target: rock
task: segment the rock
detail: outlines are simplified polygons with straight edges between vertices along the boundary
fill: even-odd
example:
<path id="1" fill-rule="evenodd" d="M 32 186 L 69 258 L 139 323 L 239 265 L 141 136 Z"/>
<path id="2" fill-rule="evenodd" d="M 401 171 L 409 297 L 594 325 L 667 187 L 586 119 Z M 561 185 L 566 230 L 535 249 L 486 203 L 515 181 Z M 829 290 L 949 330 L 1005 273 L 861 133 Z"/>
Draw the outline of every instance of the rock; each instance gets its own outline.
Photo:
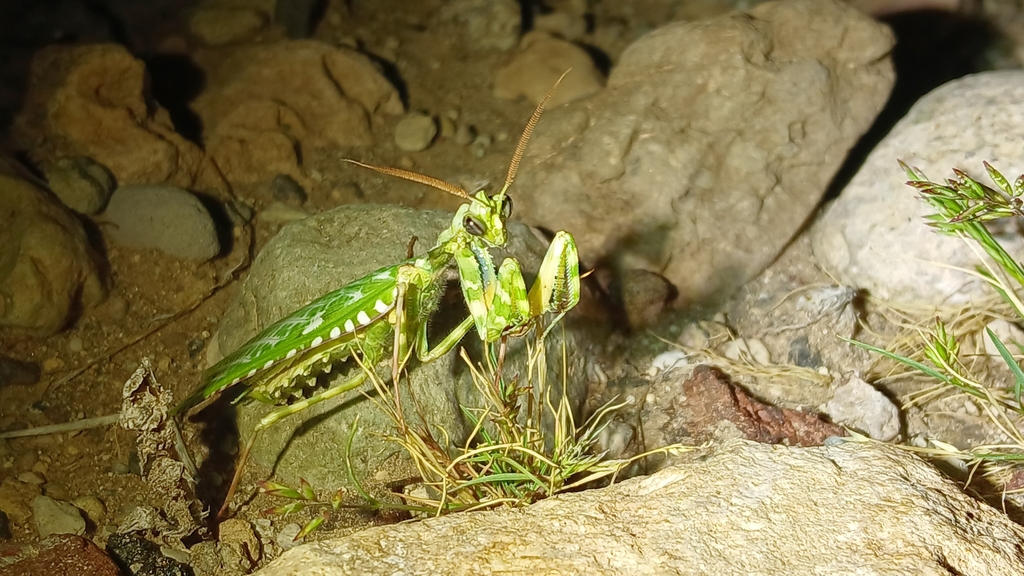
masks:
<path id="1" fill-rule="evenodd" d="M 681 443 L 693 445 L 711 441 L 739 438 L 765 443 L 810 446 L 823 444 L 828 437 L 846 435 L 842 428 L 824 421 L 816 415 L 772 406 L 760 402 L 735 385 L 719 370 L 703 365 L 699 365 L 691 370 L 680 368 L 660 372 L 652 382 L 640 415 L 644 431 L 645 445 L 649 447 Z"/>
<path id="2" fill-rule="evenodd" d="M 464 35 L 465 44 L 473 48 L 493 49 L 503 51 L 511 49 L 518 42 L 521 24 L 521 8 L 516 0 L 450 0 L 443 5 L 439 12 L 440 19 L 453 20 L 461 25 Z"/>
<path id="3" fill-rule="evenodd" d="M 122 576 L 122 572 L 115 562 L 90 540 L 74 534 L 58 534 L 49 537 L 40 542 L 24 546 L 12 555 L 5 554 L 2 573 L 6 576 L 36 576 L 40 575 L 55 576 Z"/>
<path id="4" fill-rule="evenodd" d="M 868 128 L 885 102 L 894 79 L 888 54 L 894 40 L 888 29 L 836 0 L 796 0 L 760 4 L 748 14 L 735 13 L 703 22 L 673 22 L 641 38 L 624 51 L 601 93 L 547 112 L 538 125 L 519 173 L 516 196 L 519 217 L 529 224 L 574 233 L 585 262 L 606 261 L 613 270 L 645 269 L 663 275 L 679 290 L 678 306 L 718 299 L 755 276 L 776 257 L 813 212 L 848 151 Z"/>
<path id="5" fill-rule="evenodd" d="M 244 520 L 236 518 L 224 521 L 219 527 L 219 541 L 221 545 L 219 552 L 223 565 L 241 568 L 244 574 L 250 574 L 262 557 L 261 545 L 250 524 Z"/>
<path id="6" fill-rule="evenodd" d="M 305 191 L 302 186 L 291 177 L 285 174 L 278 174 L 271 182 L 272 197 L 277 201 L 292 205 L 302 205 L 306 200 L 307 196 Z"/>
<path id="7" fill-rule="evenodd" d="M 888 446 L 849 444 L 810 448 L 785 448 L 735 441 L 690 455 L 682 464 L 608 487 L 558 496 L 521 510 L 502 509 L 371 528 L 340 538 L 303 545 L 287 552 L 256 574 L 260 576 L 294 576 L 313 573 L 364 574 L 368 576 L 400 573 L 459 574 L 471 565 L 473 574 L 661 574 L 737 576 L 751 574 L 794 575 L 821 574 L 979 574 L 1007 576 L 1024 572 L 1024 530 L 998 511 L 966 494 L 915 456 Z"/>
<path id="8" fill-rule="evenodd" d="M 551 96 L 547 106 L 552 108 L 596 94 L 604 86 L 604 79 L 588 53 L 577 45 L 541 32 L 531 32 L 523 38 L 519 52 L 508 65 L 498 72 L 494 82 L 494 95 L 499 98 L 514 99 L 523 96 L 534 105 L 538 104 L 551 89 L 560 76 L 568 70 L 572 69 Z"/>
<path id="9" fill-rule="evenodd" d="M 574 41 L 578 40 L 586 34 L 588 26 L 586 18 L 583 15 L 571 14 L 567 12 L 558 11 L 545 14 L 539 14 L 534 17 L 533 29 L 538 31 L 545 32 L 550 34 L 570 41 Z"/>
<path id="10" fill-rule="evenodd" d="M 289 550 L 299 545 L 302 541 L 296 541 L 296 538 L 301 530 L 301 526 L 295 523 L 290 523 L 283 526 L 276 539 L 276 543 L 282 550 Z"/>
<path id="11" fill-rule="evenodd" d="M 22 386 L 35 384 L 40 379 L 40 368 L 38 364 L 29 362 L 25 362 L 0 354 L 0 387 L 5 386 L 18 385 Z"/>
<path id="12" fill-rule="evenodd" d="M 77 46 L 67 45 L 49 46 L 37 52 L 33 58 L 25 103 L 12 128 L 12 135 L 18 147 L 26 150 L 36 165 L 45 166 L 65 157 L 85 156 L 106 167 L 121 185 L 137 183 L 164 183 L 211 192 L 227 191 L 225 183 L 201 149 L 176 133 L 167 111 L 148 99 L 145 65 L 122 46 L 111 44 Z"/>
<path id="13" fill-rule="evenodd" d="M 772 363 L 770 354 L 763 342 L 758 339 L 752 338 L 736 338 L 722 344 L 719 348 L 719 352 L 725 357 L 735 362 L 753 363 L 763 366 L 768 366 Z"/>
<path id="14" fill-rule="evenodd" d="M 91 307 L 99 303 L 106 295 L 101 273 L 100 259 L 91 248 L 81 223 L 49 194 L 25 177 L 17 165 L 0 158 L 0 325 L 24 329 L 43 335 L 54 334 L 68 323 L 77 309 Z"/>
<path id="15" fill-rule="evenodd" d="M 83 512 L 87 521 L 96 526 L 100 526 L 106 516 L 106 508 L 102 500 L 95 496 L 83 496 L 73 500 L 72 504 Z"/>
<path id="16" fill-rule="evenodd" d="M 90 215 L 98 214 L 105 206 L 114 187 L 113 177 L 105 168 L 86 157 L 69 157 L 60 159 L 44 170 L 50 188 L 67 207 L 79 213 Z"/>
<path id="17" fill-rule="evenodd" d="M 218 6 L 214 3 L 209 3 L 204 6 L 200 6 L 193 14 L 189 22 L 189 30 L 204 43 L 209 46 L 219 46 L 251 39 L 266 28 L 269 19 L 265 13 L 249 8 L 225 6 Z"/>
<path id="18" fill-rule="evenodd" d="M 6 513 L 12 523 L 19 525 L 25 525 L 30 520 L 32 513 L 30 502 L 40 494 L 40 486 L 32 485 L 21 482 L 8 476 L 0 484 L 0 510 Z"/>
<path id="19" fill-rule="evenodd" d="M 858 377 L 851 377 L 847 382 L 841 385 L 835 390 L 833 398 L 820 408 L 832 421 L 863 433 L 878 441 L 888 442 L 896 438 L 901 430 L 900 411 L 898 406 L 880 391 Z"/>
<path id="20" fill-rule="evenodd" d="M 86 523 L 79 509 L 69 503 L 54 499 L 47 496 L 39 495 L 32 501 L 32 509 L 37 531 L 41 538 L 46 538 L 53 534 L 72 534 L 81 535 L 85 533 Z"/>
<path id="21" fill-rule="evenodd" d="M 236 48 L 230 57 L 205 69 L 210 84 L 192 104 L 207 129 L 207 149 L 229 181 L 241 184 L 254 184 L 268 180 L 280 174 L 287 174 L 301 184 L 307 179 L 299 169 L 299 153 L 324 146 L 365 146 L 373 143 L 368 115 L 378 113 L 397 115 L 405 111 L 398 92 L 367 57 L 353 50 L 333 47 L 321 42 L 309 40 L 280 42 Z"/>
<path id="22" fill-rule="evenodd" d="M 653 324 L 659 320 L 675 295 L 672 285 L 662 276 L 654 272 L 640 269 L 627 271 L 613 283 L 612 292 L 619 296 L 629 329 L 634 330 L 641 330 Z"/>
<path id="23" fill-rule="evenodd" d="M 395 143 L 400 150 L 410 152 L 422 151 L 429 147 L 436 135 L 438 130 L 437 125 L 433 117 L 422 113 L 411 113 L 406 116 L 396 125 L 394 135 Z"/>
<path id="24" fill-rule="evenodd" d="M 353 205 L 337 208 L 285 226 L 257 256 L 237 298 L 225 312 L 217 335 L 218 349 L 228 354 L 273 322 L 315 299 L 379 268 L 405 260 L 410 237 L 419 237 L 414 252 L 421 254 L 434 245 L 432 240 L 451 223 L 451 214 L 380 205 Z M 397 447 L 375 434 L 393 430 L 392 421 L 377 407 L 355 392 L 321 403 L 264 430 L 251 452 L 253 462 L 274 468 L 274 474 L 287 483 L 296 483 L 301 476 L 318 488 L 332 489 L 348 483 L 345 463 L 337 450 L 345 445 L 353 420 L 358 416 L 361 432 L 355 436 L 352 455 L 356 477 L 365 478 L 385 459 L 392 459 Z M 482 405 L 465 364 L 454 351 L 427 365 L 411 362 L 409 377 L 410 387 L 401 387 L 412 396 L 403 400 L 403 407 L 418 406 L 434 426 L 445 429 L 456 444 L 472 429 L 459 407 Z M 546 247 L 524 226 L 511 222 L 508 250 L 492 252 L 499 263 L 503 254 L 515 254 L 528 278 L 537 269 Z M 577 406 L 584 392 L 582 344 L 576 342 L 580 332 L 566 323 L 570 406 Z M 435 336 L 453 328 L 464 316 L 461 294 L 452 294 L 454 307 L 444 307 L 434 315 Z M 245 441 L 258 420 L 272 408 L 255 402 L 238 406 L 239 430 Z M 521 357 L 522 340 L 513 339 L 507 356 L 506 373 L 514 373 Z M 553 330 L 548 338 L 548 358 L 562 358 L 562 330 Z M 548 383 L 562 383 L 561 362 L 549 362 Z M 480 345 L 474 330 L 462 341 L 472 354 Z M 347 364 L 332 370 L 328 380 L 336 384 L 348 369 Z M 556 396 L 561 385 L 551 386 Z"/>
<path id="25" fill-rule="evenodd" d="M 180 259 L 204 261 L 211 259 L 221 251 L 214 223 L 209 213 L 198 198 L 186 191 L 171 186 L 153 185 L 132 185 L 121 187 L 115 191 L 104 214 L 105 219 L 110 225 L 107 229 L 112 239 L 119 244 L 134 249 L 156 249 Z"/>
<path id="26" fill-rule="evenodd" d="M 107 551 L 121 566 L 131 566 L 133 576 L 191 576 L 191 571 L 189 567 L 163 554 L 159 546 L 133 533 L 117 533 L 110 536 L 107 541 Z"/>
<path id="27" fill-rule="evenodd" d="M 1006 348 L 1011 351 L 1015 348 L 1014 344 L 1019 344 L 1024 343 L 1024 331 L 1019 326 L 1004 319 L 997 319 L 990 322 L 986 327 L 987 330 L 991 330 Z M 985 331 L 983 340 L 985 349 L 985 353 L 991 356 L 1001 357 L 1001 354 L 993 341 Z M 2 371 L 2 357 L 0 357 L 0 371 Z"/>
<path id="28" fill-rule="evenodd" d="M 987 183 L 982 161 L 987 160 L 1012 181 L 1023 169 L 1024 144 L 1014 135 L 1024 128 L 1024 111 L 1017 105 L 1024 96 L 1024 71 L 1010 70 L 973 75 L 945 84 L 919 100 L 876 147 L 836 201 L 830 205 L 812 229 L 813 250 L 818 260 L 844 283 L 870 291 L 875 298 L 911 303 L 956 305 L 992 293 L 987 283 L 951 267 L 972 269 L 980 263 L 971 246 L 954 237 L 937 234 L 922 218 L 935 211 L 917 197 L 917 192 L 903 183 L 908 179 L 896 163 L 897 158 L 924 171 L 933 182 L 953 177 L 952 168 L 958 168 Z M 1019 260 L 1024 254 L 1016 234 L 1004 246 Z"/>

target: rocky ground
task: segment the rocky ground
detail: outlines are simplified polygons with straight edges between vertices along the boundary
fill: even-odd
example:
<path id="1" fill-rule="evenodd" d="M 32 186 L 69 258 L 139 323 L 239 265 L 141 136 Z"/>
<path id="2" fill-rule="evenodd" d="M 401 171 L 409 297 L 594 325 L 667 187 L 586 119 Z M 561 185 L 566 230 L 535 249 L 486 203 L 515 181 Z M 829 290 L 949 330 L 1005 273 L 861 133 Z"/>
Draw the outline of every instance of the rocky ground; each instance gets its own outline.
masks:
<path id="1" fill-rule="evenodd" d="M 530 141 L 511 192 L 517 224 L 509 250 L 532 275 L 554 230 L 573 232 L 585 271 L 582 303 L 565 321 L 564 340 L 572 351 L 563 391 L 585 416 L 615 397 L 630 401 L 608 427 L 599 448 L 619 457 L 678 442 L 694 446 L 740 438 L 773 445 L 813 448 L 851 430 L 879 441 L 925 446 L 935 439 L 963 448 L 1009 441 L 977 401 L 953 394 L 920 395 L 930 384 L 905 376 L 840 337 L 902 346 L 937 314 L 956 321 L 977 358 L 993 352 L 978 330 L 989 325 L 1008 341 L 1024 339 L 983 283 L 934 262 L 971 269 L 977 256 L 959 240 L 938 237 L 920 222 L 927 209 L 904 184 L 897 157 L 940 179 L 956 166 L 979 176 L 986 159 L 1012 177 L 1023 172 L 1018 130 L 1024 93 L 1024 8 L 1017 2 L 783 0 L 779 2 L 427 0 L 151 2 L 6 2 L 0 13 L 0 409 L 0 496 L 0 574 L 52 573 L 48 558 L 75 557 L 90 574 L 249 573 L 290 548 L 304 518 L 262 515 L 277 500 L 248 496 L 256 479 L 309 480 L 325 492 L 349 482 L 339 454 L 356 411 L 312 411 L 272 429 L 254 452 L 236 517 L 213 527 L 201 516 L 223 498 L 239 445 L 264 408 L 215 406 L 186 421 L 185 443 L 202 464 L 193 485 L 161 415 L 198 385 L 203 370 L 272 322 L 318 296 L 407 254 L 426 251 L 445 224 L 460 198 L 341 162 L 345 158 L 421 172 L 472 189 L 500 187 L 529 114 L 567 69 Z M 797 478 L 823 459 L 860 461 L 835 447 L 780 453 L 733 441 L 702 476 L 728 479 L 741 461 L 748 478 Z M 979 506 L 912 460 L 875 448 L 849 477 L 807 476 L 806 487 L 840 482 L 866 492 L 870 469 L 909 494 L 923 484 L 958 510 Z M 455 431 L 469 376 L 451 356 L 410 376 L 430 413 Z M 377 495 L 410 473 L 387 449 L 362 438 L 353 447 L 367 486 Z M 921 528 L 923 521 L 900 529 L 952 534 L 940 547 L 968 574 L 1012 552 L 961 545 L 974 524 Z M 338 537 L 401 518 L 352 511 L 335 515 L 313 539 Z M 622 516 L 659 507 L 656 500 L 598 513 L 583 496 L 552 513 Z M 694 461 L 673 456 L 633 468 L 675 478 Z M 1019 482 L 1012 471 L 971 485 L 990 500 Z M 501 519 L 490 538 L 500 542 L 539 531 Z M 291 574 L 316 554 L 302 548 L 267 574 Z M 601 567 L 633 574 L 644 562 L 612 553 Z M 454 285 L 437 323 L 463 315 Z M 657 491 L 652 480 L 617 493 L 626 500 Z M 79 422 L 80 428 L 30 436 L 23 430 Z M 376 532 L 405 545 L 434 536 L 388 532 Z M 800 526 L 838 525 L 826 508 Z M 999 236 L 1016 255 L 1020 236 L 1009 226 Z M 967 480 L 963 461 L 945 467 L 957 482 Z M 358 537 L 319 550 L 360 550 Z M 900 569 L 924 571 L 913 550 Z M 1021 538 L 1021 528 L 1007 521 L 999 533 Z M 996 367 L 987 373 L 996 384 L 1012 380 Z M 585 535 L 611 525 L 598 523 L 573 528 Z M 923 497 L 911 510 L 941 506 Z M 1017 517 L 1012 495 L 1001 503 Z"/>

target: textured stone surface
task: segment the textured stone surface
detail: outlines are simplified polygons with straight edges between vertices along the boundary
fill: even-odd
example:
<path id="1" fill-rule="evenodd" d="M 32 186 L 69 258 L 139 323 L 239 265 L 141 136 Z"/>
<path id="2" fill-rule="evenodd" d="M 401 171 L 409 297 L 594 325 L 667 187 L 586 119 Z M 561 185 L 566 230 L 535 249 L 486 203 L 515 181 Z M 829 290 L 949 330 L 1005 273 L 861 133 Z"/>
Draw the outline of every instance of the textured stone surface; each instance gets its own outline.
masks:
<path id="1" fill-rule="evenodd" d="M 720 297 L 749 280 L 770 263 L 812 213 L 846 154 L 882 108 L 895 78 L 888 55 L 894 41 L 888 29 L 842 3 L 834 0 L 792 0 L 761 4 L 748 13 L 736 13 L 705 21 L 671 23 L 641 38 L 627 48 L 610 74 L 606 88 L 594 97 L 549 110 L 539 124 L 518 176 L 517 188 L 524 221 L 575 234 L 583 257 L 590 262 L 599 261 L 618 272 L 639 267 L 663 275 L 679 289 L 678 305 Z"/>
<path id="2" fill-rule="evenodd" d="M 398 92 L 367 57 L 355 51 L 312 40 L 296 40 L 238 48 L 216 66 L 206 66 L 209 86 L 192 104 L 206 128 L 207 149 L 227 178 L 234 183 L 249 184 L 271 179 L 278 174 L 288 174 L 301 183 L 306 178 L 298 168 L 301 150 L 321 146 L 365 146 L 373 142 L 368 116 L 375 113 L 400 114 L 405 110 Z"/>
<path id="3" fill-rule="evenodd" d="M 938 235 L 922 218 L 933 211 L 906 182 L 907 177 L 897 164 L 897 158 L 924 171 L 930 180 L 940 182 L 953 177 L 952 168 L 960 168 L 983 183 L 990 184 L 981 162 L 989 161 L 1011 181 L 1024 171 L 1024 141 L 1018 136 L 1024 129 L 1024 71 L 1014 70 L 978 74 L 955 80 L 925 95 L 875 148 L 856 175 L 813 227 L 811 235 L 815 257 L 845 284 L 870 291 L 873 296 L 892 301 L 930 305 L 962 303 L 992 292 L 986 283 L 960 271 L 936 263 L 973 270 L 979 261 L 972 248 L 957 238 Z M 1020 235 L 1010 230 L 996 237 L 1019 259 L 1024 256 Z"/>
<path id="4" fill-rule="evenodd" d="M 0 550 L 0 576 L 123 576 L 120 567 L 91 541 L 80 536 L 68 534 L 50 536 L 41 542 L 12 550 Z"/>
<path id="5" fill-rule="evenodd" d="M 103 216 L 109 225 L 108 233 L 119 244 L 137 249 L 157 249 L 177 258 L 202 261 L 210 260 L 220 252 L 220 245 L 212 217 L 197 197 L 186 191 L 171 186 L 151 185 L 133 185 L 119 188 L 115 191 Z"/>
<path id="6" fill-rule="evenodd" d="M 607 488 L 559 496 L 522 510 L 502 510 L 459 515 L 367 529 L 344 538 L 298 546 L 259 572 L 259 576 L 415 574 L 579 574 L 780 575 L 833 574 L 935 576 L 954 574 L 1016 575 L 1024 572 L 1024 530 L 996 510 L 969 497 L 917 457 L 884 445 L 844 444 L 830 447 L 790 448 L 735 441 L 700 452 L 649 477 L 627 481 Z"/>
<path id="7" fill-rule="evenodd" d="M 80 305 L 90 307 L 100 302 L 106 294 L 100 272 L 99 258 L 91 248 L 81 223 L 50 194 L 25 177 L 15 164 L 0 158 L 0 325 L 21 328 L 45 335 L 58 331 L 70 321 L 74 310 Z"/>
<path id="8" fill-rule="evenodd" d="M 599 92 L 603 87 L 604 79 L 588 53 L 577 44 L 540 32 L 532 32 L 524 37 L 519 51 L 508 65 L 498 72 L 494 81 L 494 95 L 499 98 L 512 99 L 522 96 L 536 106 L 552 88 L 560 76 L 567 71 L 571 70 L 551 96 L 547 105 L 553 108 L 562 104 L 581 99 Z"/>
<path id="9" fill-rule="evenodd" d="M 166 110 L 148 100 L 145 65 L 122 46 L 111 44 L 77 46 L 59 45 L 39 50 L 33 59 L 29 87 L 24 106 L 13 126 L 12 133 L 18 146 L 27 150 L 37 165 L 46 165 L 66 156 L 87 156 L 109 169 L 120 185 L 136 183 L 164 183 L 211 192 L 226 190 L 224 181 L 201 149 L 176 133 Z"/>

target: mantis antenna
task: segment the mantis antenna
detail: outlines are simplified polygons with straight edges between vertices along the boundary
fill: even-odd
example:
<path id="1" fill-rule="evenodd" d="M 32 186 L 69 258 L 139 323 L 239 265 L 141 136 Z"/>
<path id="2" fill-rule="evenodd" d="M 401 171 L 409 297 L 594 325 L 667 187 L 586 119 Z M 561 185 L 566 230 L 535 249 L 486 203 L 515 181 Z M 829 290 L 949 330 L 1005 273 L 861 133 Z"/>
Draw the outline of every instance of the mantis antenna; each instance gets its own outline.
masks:
<path id="1" fill-rule="evenodd" d="M 537 124 L 544 110 L 546 104 L 553 93 L 561 82 L 571 70 L 571 67 L 562 74 L 540 102 L 534 111 L 526 125 L 511 160 L 505 183 L 500 193 L 504 195 L 513 183 L 520 163 L 533 130 Z"/>
<path id="2" fill-rule="evenodd" d="M 429 186 L 449 193 L 462 198 L 470 199 L 469 194 L 461 187 L 436 178 L 413 172 L 393 167 L 383 167 L 367 164 L 349 159 L 342 159 L 342 161 L 375 171 L 384 174 L 404 179 Z"/>
<path id="3" fill-rule="evenodd" d="M 532 133 L 540 118 L 549 99 L 558 86 L 571 70 L 571 68 L 562 73 L 562 74 L 540 102 L 529 119 L 520 138 L 511 160 L 505 182 L 501 191 L 503 196 L 513 183 L 519 166 Z M 461 198 L 472 199 L 466 190 L 457 185 L 432 177 L 398 168 L 376 166 L 349 159 L 342 159 L 342 161 L 375 171 L 387 175 L 426 185 Z"/>

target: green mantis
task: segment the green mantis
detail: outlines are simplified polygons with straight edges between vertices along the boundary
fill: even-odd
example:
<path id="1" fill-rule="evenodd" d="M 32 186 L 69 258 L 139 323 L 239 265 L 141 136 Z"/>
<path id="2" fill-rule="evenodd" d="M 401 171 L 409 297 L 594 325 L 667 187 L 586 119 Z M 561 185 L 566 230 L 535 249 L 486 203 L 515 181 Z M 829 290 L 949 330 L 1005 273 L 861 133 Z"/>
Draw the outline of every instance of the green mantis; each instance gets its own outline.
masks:
<path id="1" fill-rule="evenodd" d="M 202 384 L 175 409 L 176 415 L 229 388 L 245 385 L 240 397 L 273 404 L 286 404 L 260 419 L 242 454 L 220 515 L 226 514 L 248 455 L 260 432 L 286 417 L 363 385 L 368 375 L 361 370 L 335 386 L 298 401 L 307 378 L 337 362 L 354 357 L 362 366 L 377 366 L 390 358 L 392 378 L 396 379 L 414 352 L 420 362 L 428 363 L 451 351 L 472 328 L 486 344 L 527 332 L 544 314 L 555 313 L 559 318 L 580 301 L 580 279 L 577 249 L 573 237 L 563 230 L 554 236 L 533 285 L 528 291 L 518 261 L 506 259 L 496 268 L 489 250 L 507 244 L 506 222 L 513 206 L 508 194 L 529 138 L 547 103 L 546 96 L 529 120 L 510 163 L 503 188 L 491 197 L 481 190 L 472 195 L 460 187 L 441 180 L 395 168 L 372 166 L 351 160 L 347 162 L 385 174 L 428 185 L 465 199 L 448 228 L 441 232 L 435 245 L 425 254 L 376 271 L 319 298 L 273 324 L 205 372 Z M 454 267 L 470 315 L 432 347 L 427 338 L 427 324 L 437 309 L 448 277 Z"/>

